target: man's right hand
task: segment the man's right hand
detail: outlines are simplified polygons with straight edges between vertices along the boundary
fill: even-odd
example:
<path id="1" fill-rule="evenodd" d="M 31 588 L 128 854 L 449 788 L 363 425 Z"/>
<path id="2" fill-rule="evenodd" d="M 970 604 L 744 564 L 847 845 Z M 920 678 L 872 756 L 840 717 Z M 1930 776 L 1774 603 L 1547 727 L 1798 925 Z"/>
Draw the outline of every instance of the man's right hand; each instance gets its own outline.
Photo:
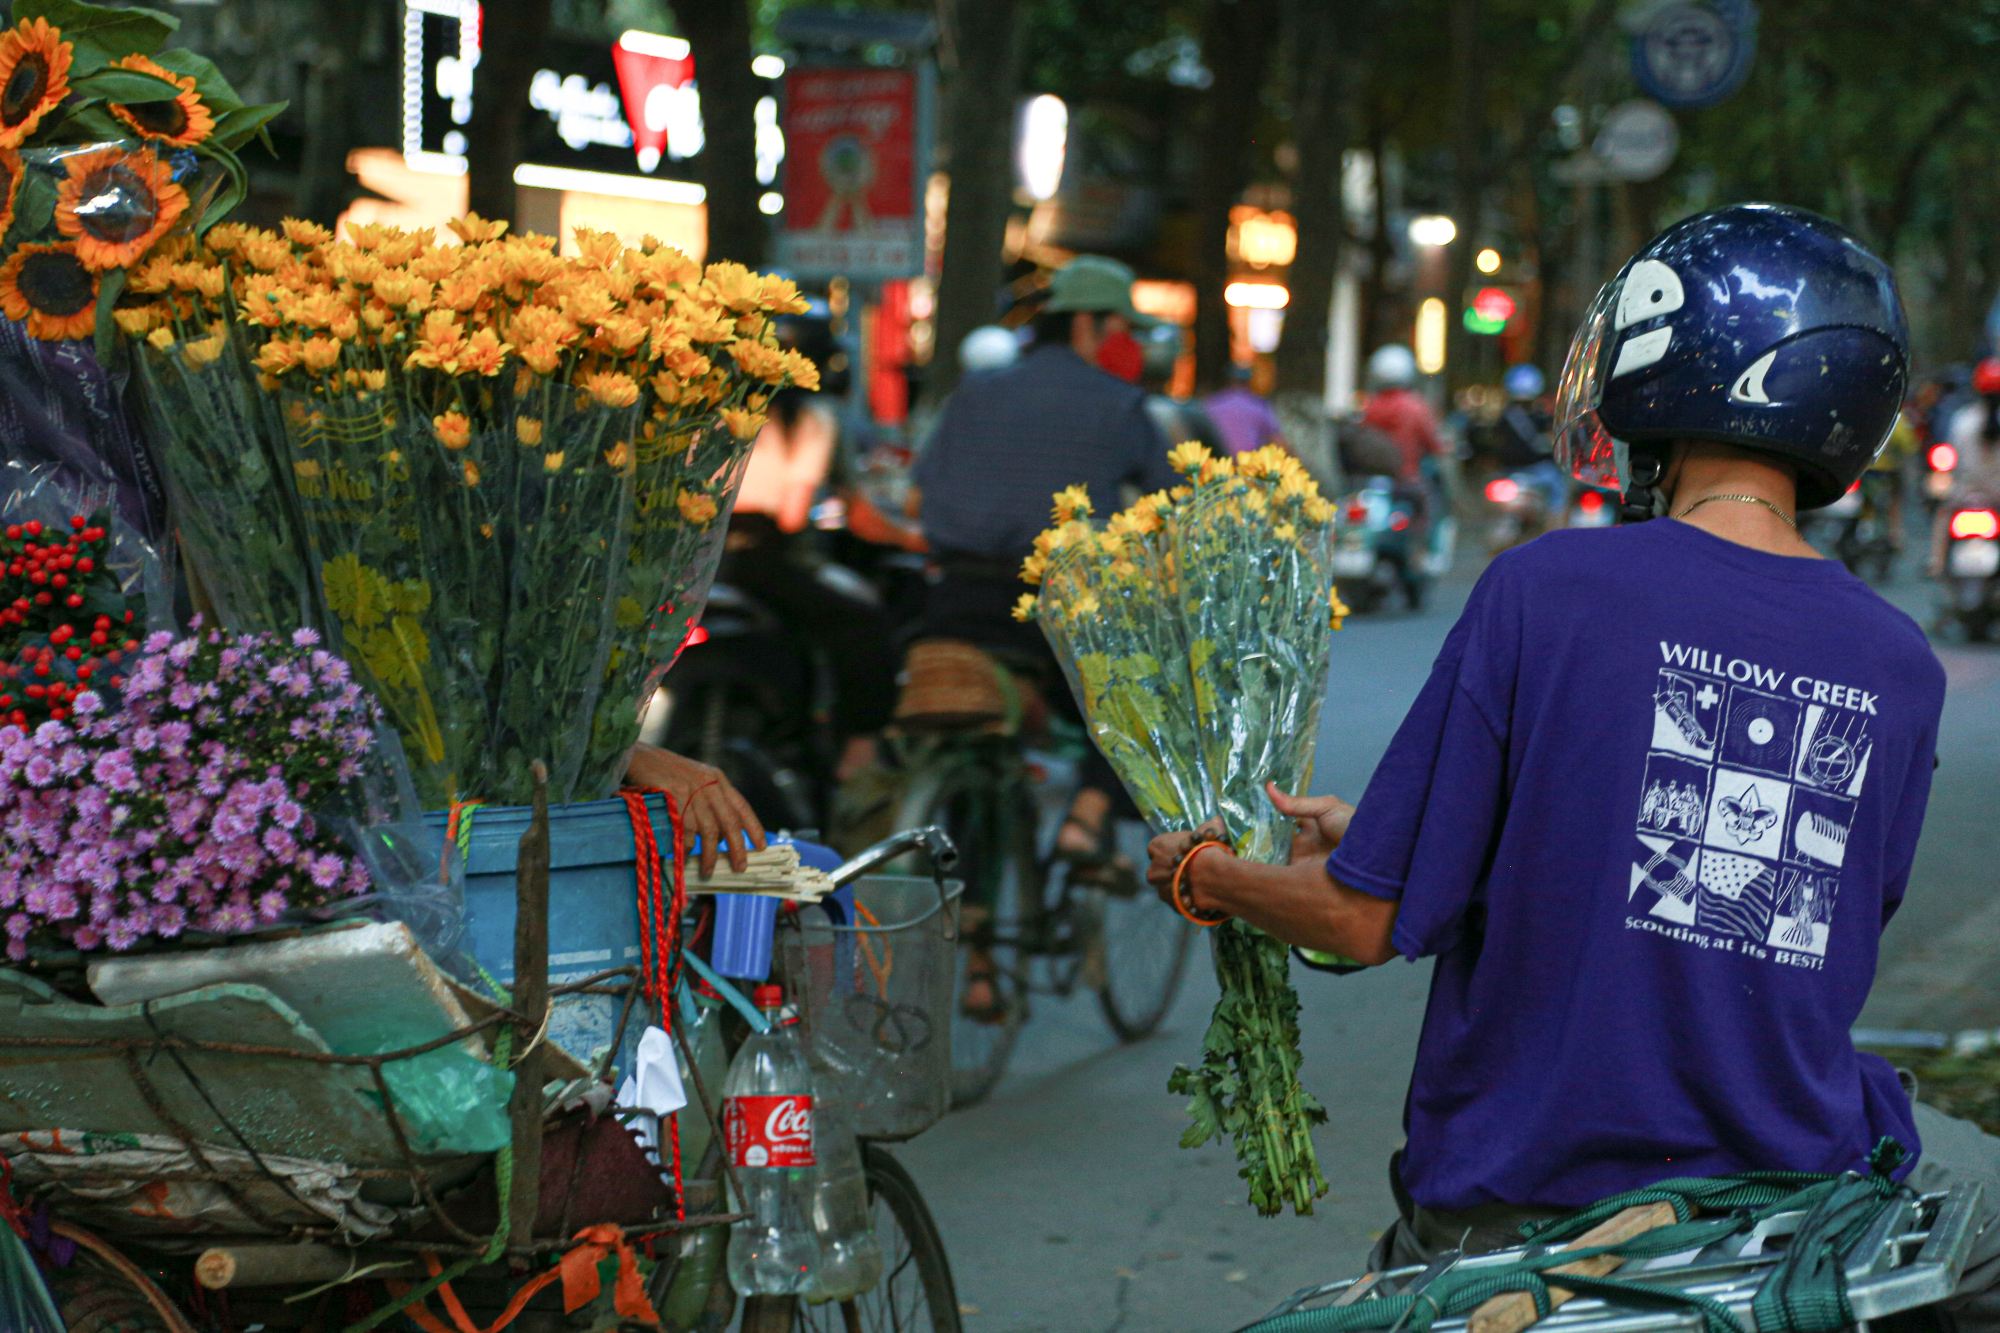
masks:
<path id="1" fill-rule="evenodd" d="M 1292 865 L 1308 861 L 1324 862 L 1338 846 L 1344 837 L 1356 807 L 1333 796 L 1307 797 L 1286 795 L 1273 783 L 1267 783 L 1267 792 L 1274 806 L 1296 822 L 1290 857 Z"/>

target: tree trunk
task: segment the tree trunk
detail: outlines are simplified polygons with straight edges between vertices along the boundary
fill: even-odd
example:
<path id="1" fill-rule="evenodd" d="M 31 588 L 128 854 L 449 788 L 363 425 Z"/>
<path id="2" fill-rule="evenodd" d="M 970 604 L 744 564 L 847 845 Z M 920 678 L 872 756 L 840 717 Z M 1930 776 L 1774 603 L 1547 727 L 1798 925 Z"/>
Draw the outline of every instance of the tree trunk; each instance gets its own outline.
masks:
<path id="1" fill-rule="evenodd" d="M 317 6 L 321 32 L 329 38 L 316 43 L 315 57 L 305 84 L 306 126 L 295 206 L 298 216 L 331 228 L 358 191 L 346 167 L 347 154 L 354 146 L 348 97 L 354 60 L 345 43 L 334 36 L 353 20 L 341 0 L 321 0 Z"/>
<path id="2" fill-rule="evenodd" d="M 1196 228 L 1195 285 L 1196 289 L 1195 356 L 1197 389 L 1208 392 L 1228 384 L 1230 373 L 1230 335 L 1224 293 L 1229 274 L 1227 247 L 1229 214 L 1247 185 L 1251 169 L 1250 148 L 1261 105 L 1263 82 L 1280 21 L 1279 0 L 1214 0 L 1205 28 L 1201 52 L 1215 79 L 1206 95 L 1207 111 L 1198 142 L 1199 169 L 1195 196 Z"/>
<path id="3" fill-rule="evenodd" d="M 1334 284 L 1339 271 L 1346 222 L 1342 197 L 1342 168 L 1346 136 L 1339 46 L 1342 9 L 1330 0 L 1291 0 L 1296 79 L 1293 126 L 1298 158 L 1293 189 L 1297 247 L 1287 278 L 1290 296 L 1276 359 L 1276 390 L 1325 393 L 1328 327 Z"/>
<path id="4" fill-rule="evenodd" d="M 956 349 L 967 334 L 994 318 L 994 297 L 1001 273 L 1003 240 L 1013 191 L 1011 152 L 1022 43 L 1022 0 L 960 0 L 946 17 L 950 52 L 957 67 L 946 71 L 950 78 L 946 136 L 950 185 L 935 320 L 935 350 L 924 379 L 924 401 L 933 408 L 950 393 L 960 375 Z"/>
<path id="5" fill-rule="evenodd" d="M 551 0 L 514 0 L 506 9 L 505 21 L 482 26 L 480 59 L 475 72 L 472 119 L 467 127 L 468 210 L 489 219 L 514 219 L 516 190 L 513 175 L 521 156 L 521 137 L 532 76 L 542 58 L 550 22 Z"/>
<path id="6" fill-rule="evenodd" d="M 1386 148 L 1386 133 L 1379 95 L 1370 107 L 1367 151 L 1370 155 L 1371 187 L 1374 202 L 1371 214 L 1368 251 L 1369 261 L 1360 294 L 1360 334 L 1358 352 L 1363 362 L 1381 344 L 1387 283 L 1387 268 L 1393 257 L 1393 246 L 1388 233 L 1387 175 L 1383 158 Z"/>
<path id="7" fill-rule="evenodd" d="M 1485 90 L 1480 36 L 1481 0 L 1451 0 L 1449 15 L 1452 84 L 1455 101 L 1452 149 L 1453 171 L 1453 218 L 1457 228 L 1457 238 L 1446 249 L 1444 304 L 1446 313 L 1447 357 L 1444 380 L 1449 390 L 1465 385 L 1472 370 L 1472 335 L 1463 325 L 1463 298 L 1474 271 L 1486 178 L 1485 165 L 1486 141 Z"/>
<path id="8" fill-rule="evenodd" d="M 699 92 L 705 140 L 698 162 L 707 205 L 707 262 L 734 261 L 756 269 L 765 262 L 770 226 L 758 203 L 765 188 L 756 180 L 755 107 L 760 91 L 751 66 L 753 52 L 747 0 L 672 0 L 677 23 L 690 45 Z"/>

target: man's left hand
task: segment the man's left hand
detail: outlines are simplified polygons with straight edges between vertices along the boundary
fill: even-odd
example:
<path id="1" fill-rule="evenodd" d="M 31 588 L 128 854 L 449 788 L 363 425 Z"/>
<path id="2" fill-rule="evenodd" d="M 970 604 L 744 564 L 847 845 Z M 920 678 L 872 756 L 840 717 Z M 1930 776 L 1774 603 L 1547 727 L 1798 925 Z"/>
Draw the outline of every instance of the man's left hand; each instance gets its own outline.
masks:
<path id="1" fill-rule="evenodd" d="M 641 743 L 632 750 L 625 779 L 626 785 L 662 789 L 673 797 L 687 835 L 700 838 L 699 873 L 705 879 L 713 874 L 721 844 L 726 840 L 729 865 L 739 873 L 747 869 L 747 850 L 766 845 L 766 833 L 751 807 L 720 770 L 662 748 Z"/>

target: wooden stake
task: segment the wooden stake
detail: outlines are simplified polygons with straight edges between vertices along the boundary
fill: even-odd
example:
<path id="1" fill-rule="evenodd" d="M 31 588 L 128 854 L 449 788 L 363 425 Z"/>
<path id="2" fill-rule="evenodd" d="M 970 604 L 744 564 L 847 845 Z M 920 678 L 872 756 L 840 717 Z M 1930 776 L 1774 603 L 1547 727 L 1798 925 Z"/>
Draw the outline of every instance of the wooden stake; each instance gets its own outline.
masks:
<path id="1" fill-rule="evenodd" d="M 1672 1224 L 1678 1219 L 1671 1203 L 1660 1201 L 1625 1209 L 1562 1248 L 1571 1250 L 1593 1248 L 1621 1243 L 1658 1227 Z M 1527 1292 L 1509 1292 L 1490 1298 L 1474 1311 L 1468 1322 L 1468 1333 L 1521 1333 L 1539 1319 L 1533 1295 Z M 1615 1255 L 1600 1255 L 1545 1270 L 1545 1277 L 1552 1278 L 1567 1273 L 1588 1277 L 1604 1276 L 1622 1265 L 1625 1259 Z M 1574 1292 L 1550 1283 L 1549 1296 L 1551 1311 L 1575 1297 Z"/>
<path id="2" fill-rule="evenodd" d="M 517 848 L 517 909 L 513 1008 L 524 1020 L 516 1035 L 517 1059 L 513 1069 L 516 1080 L 509 1106 L 514 1162 L 509 1205 L 511 1246 L 524 1247 L 532 1243 L 539 1199 L 543 1111 L 542 1053 L 535 1041 L 545 1030 L 549 998 L 548 970 L 550 837 L 548 819 L 546 766 L 539 759 L 531 765 L 534 779 L 533 817 Z"/>

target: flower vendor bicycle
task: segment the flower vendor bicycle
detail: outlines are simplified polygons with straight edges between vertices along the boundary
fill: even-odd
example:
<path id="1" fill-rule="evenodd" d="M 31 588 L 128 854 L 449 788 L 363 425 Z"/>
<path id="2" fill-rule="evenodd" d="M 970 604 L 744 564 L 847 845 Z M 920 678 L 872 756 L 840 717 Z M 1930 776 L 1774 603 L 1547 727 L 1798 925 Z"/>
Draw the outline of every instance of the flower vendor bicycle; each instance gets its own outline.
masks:
<path id="1" fill-rule="evenodd" d="M 941 730 L 902 741 L 908 775 L 896 827 L 942 826 L 961 852 L 957 875 L 967 886 L 952 1023 L 953 1105 L 965 1106 L 986 1097 L 1004 1072 L 1035 990 L 1065 998 L 1082 986 L 1095 991 L 1107 1022 L 1122 1041 L 1137 1041 L 1157 1029 L 1177 993 L 1195 931 L 1187 922 L 1159 908 L 1134 875 L 1112 889 L 1075 883 L 1053 855 L 1053 829 L 1071 793 L 1048 790 L 1021 724 L 1020 694 L 1033 687 L 1035 672 L 1031 663 L 1001 660 L 998 668 L 1016 699 L 1009 718 L 994 728 Z M 969 982 L 989 980 L 995 1001 L 978 1013 L 962 1002 Z M 1080 759 L 1087 741 L 1073 728 L 1054 737 L 1058 758 Z"/>

